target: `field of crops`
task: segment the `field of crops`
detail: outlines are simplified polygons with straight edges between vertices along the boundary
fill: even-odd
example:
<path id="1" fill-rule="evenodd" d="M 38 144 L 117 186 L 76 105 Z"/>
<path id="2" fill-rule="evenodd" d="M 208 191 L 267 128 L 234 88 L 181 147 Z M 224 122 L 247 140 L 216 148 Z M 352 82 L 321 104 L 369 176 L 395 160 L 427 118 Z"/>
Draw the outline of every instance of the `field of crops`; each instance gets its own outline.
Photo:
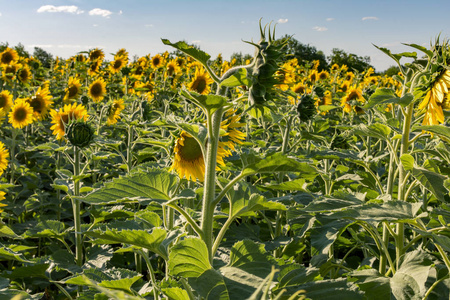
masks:
<path id="1" fill-rule="evenodd" d="M 0 299 L 255 299 L 448 299 L 450 295 L 450 208 L 449 204 L 450 130 L 446 121 L 450 104 L 449 44 L 438 40 L 430 49 L 411 43 L 411 52 L 396 54 L 379 47 L 398 67 L 399 73 L 393 76 L 376 74 L 371 67 L 361 72 L 336 64 L 321 70 L 317 61 L 302 63 L 283 52 L 287 39 L 276 40 L 272 28 L 263 28 L 252 59 L 226 61 L 181 42 L 162 40 L 173 51 L 131 59 L 126 49 L 117 50 L 112 61 L 106 61 L 104 50 L 97 48 L 76 54 L 68 59 L 57 59 L 48 67 L 34 57 L 24 57 L 8 46 L 0 54 L 0 209 Z M 403 63 L 405 57 L 414 62 Z"/>

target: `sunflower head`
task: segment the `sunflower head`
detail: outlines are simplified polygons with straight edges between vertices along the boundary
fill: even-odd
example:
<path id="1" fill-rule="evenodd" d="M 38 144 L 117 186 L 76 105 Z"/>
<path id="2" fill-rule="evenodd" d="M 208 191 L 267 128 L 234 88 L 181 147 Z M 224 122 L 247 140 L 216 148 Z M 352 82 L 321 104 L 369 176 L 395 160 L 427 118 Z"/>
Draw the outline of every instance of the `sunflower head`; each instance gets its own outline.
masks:
<path id="1" fill-rule="evenodd" d="M 6 150 L 4 143 L 0 142 L 0 177 L 6 169 L 8 165 L 9 156 L 9 152 L 7 148 Z"/>
<path id="2" fill-rule="evenodd" d="M 53 124 L 50 128 L 58 140 L 64 139 L 66 126 L 71 122 L 75 120 L 81 120 L 86 121 L 88 118 L 87 110 L 83 105 L 74 103 L 65 105 L 63 109 L 59 111 L 53 110 L 50 112 L 51 118 L 51 123 Z"/>
<path id="3" fill-rule="evenodd" d="M 46 86 L 43 88 L 40 87 L 34 96 L 26 100 L 29 103 L 33 110 L 33 114 L 36 119 L 41 119 L 47 115 L 49 109 L 52 105 L 53 104 L 52 97 L 50 94 L 48 86 Z"/>
<path id="4" fill-rule="evenodd" d="M 113 101 L 108 110 L 107 126 L 108 125 L 112 125 L 118 122 L 117 121 L 119 118 L 120 120 L 120 114 L 123 109 L 124 109 L 124 100 L 122 99 L 117 99 Z"/>
<path id="5" fill-rule="evenodd" d="M 181 178 L 185 177 L 189 180 L 193 180 L 197 179 L 202 183 L 204 179 L 205 169 L 205 165 L 203 157 L 202 149 L 198 141 L 186 132 L 182 131 L 179 138 L 177 139 L 174 151 L 175 155 L 172 166 L 171 166 L 170 170 L 175 170 Z"/>
<path id="6" fill-rule="evenodd" d="M 297 111 L 299 115 L 300 120 L 304 122 L 306 122 L 310 120 L 315 116 L 316 112 L 315 100 L 314 99 L 311 95 L 307 94 L 306 94 L 301 97 L 301 98 L 297 106 Z"/>
<path id="7" fill-rule="evenodd" d="M 72 145 L 80 148 L 84 148 L 90 145 L 93 140 L 94 136 L 94 131 L 90 124 L 82 120 L 75 120 L 70 123 L 67 128 L 66 135 L 67 138 Z"/>
<path id="8" fill-rule="evenodd" d="M 17 72 L 17 77 L 20 82 L 24 83 L 28 83 L 32 78 L 32 74 L 29 66 L 27 65 L 23 65 Z"/>
<path id="9" fill-rule="evenodd" d="M 16 50 L 15 50 L 8 47 L 1 53 L 0 54 L 0 64 L 3 65 L 8 65 L 14 63 L 15 63 L 19 60 L 19 56 Z"/>
<path id="10" fill-rule="evenodd" d="M 158 54 L 157 54 L 152 58 L 151 63 L 152 67 L 155 69 L 161 68 L 164 63 L 164 57 Z"/>
<path id="11" fill-rule="evenodd" d="M 188 87 L 189 90 L 192 91 L 205 95 L 210 93 L 211 90 L 210 85 L 214 82 L 206 71 L 202 68 L 197 68 L 193 79 L 190 83 Z"/>
<path id="12" fill-rule="evenodd" d="M 88 93 L 89 95 L 93 100 L 93 101 L 98 103 L 99 102 L 105 97 L 106 91 L 106 82 L 101 78 L 99 78 L 94 81 L 93 81 L 89 87 Z"/>
<path id="13" fill-rule="evenodd" d="M 65 91 L 65 95 L 63 101 L 66 102 L 71 99 L 76 99 L 81 93 L 81 83 L 79 79 L 72 77 L 70 77 L 68 82 L 68 86 Z"/>
<path id="14" fill-rule="evenodd" d="M 103 61 L 103 60 L 105 56 L 103 50 L 99 49 L 100 48 L 95 48 L 89 52 L 89 60 L 92 61 Z"/>
<path id="15" fill-rule="evenodd" d="M 7 114 L 13 105 L 13 100 L 12 102 L 13 97 L 11 93 L 7 90 L 4 90 L 0 92 L 0 109 L 2 109 L 0 113 L 0 116 L 3 116 Z"/>
<path id="16" fill-rule="evenodd" d="M 27 99 L 19 98 L 17 99 L 16 99 L 14 104 L 8 116 L 9 118 L 9 123 L 11 123 L 14 128 L 22 128 L 32 123 L 33 123 L 33 109 L 27 101 Z"/>

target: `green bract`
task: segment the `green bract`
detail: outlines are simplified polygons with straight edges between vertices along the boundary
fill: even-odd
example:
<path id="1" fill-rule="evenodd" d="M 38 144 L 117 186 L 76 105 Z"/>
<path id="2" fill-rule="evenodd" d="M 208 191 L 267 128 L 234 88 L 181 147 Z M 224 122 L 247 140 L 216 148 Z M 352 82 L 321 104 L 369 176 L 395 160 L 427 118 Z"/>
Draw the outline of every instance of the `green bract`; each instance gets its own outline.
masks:
<path id="1" fill-rule="evenodd" d="M 66 135 L 67 138 L 73 146 L 76 146 L 82 148 L 89 146 L 92 141 L 94 137 L 94 131 L 92 127 L 87 123 L 83 121 L 76 121 L 69 124 L 67 128 Z"/>

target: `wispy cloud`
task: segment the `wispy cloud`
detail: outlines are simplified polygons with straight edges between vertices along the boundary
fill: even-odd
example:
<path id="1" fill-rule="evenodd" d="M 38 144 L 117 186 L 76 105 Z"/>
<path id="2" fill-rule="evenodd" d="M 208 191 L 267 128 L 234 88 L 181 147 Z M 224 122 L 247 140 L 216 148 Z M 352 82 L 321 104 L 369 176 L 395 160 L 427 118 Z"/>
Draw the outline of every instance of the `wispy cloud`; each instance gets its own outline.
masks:
<path id="1" fill-rule="evenodd" d="M 201 40 L 195 40 L 191 41 L 191 44 L 200 44 L 201 42 Z"/>
<path id="2" fill-rule="evenodd" d="M 34 48 L 36 47 L 41 48 L 52 48 L 55 46 L 51 44 L 30 44 L 32 45 L 27 45 L 27 47 Z"/>
<path id="3" fill-rule="evenodd" d="M 122 9 L 121 11 L 120 9 L 118 15 L 122 15 L 123 13 Z"/>
<path id="4" fill-rule="evenodd" d="M 288 21 L 287 17 L 286 19 L 280 19 L 279 18 L 278 23 L 284 24 L 282 23 L 287 23 Z"/>
<path id="5" fill-rule="evenodd" d="M 333 18 L 327 18 L 326 21 L 332 21 L 336 19 Z"/>
<path id="6" fill-rule="evenodd" d="M 155 26 L 152 24 L 145 24 L 144 26 L 148 28 L 151 28 Z"/>
<path id="7" fill-rule="evenodd" d="M 0 16 L 1 18 L 2 14 L 0 11 Z"/>
<path id="8" fill-rule="evenodd" d="M 378 17 L 372 16 L 366 16 L 368 17 L 364 17 L 363 16 L 362 21 L 371 20 L 378 20 Z"/>
<path id="9" fill-rule="evenodd" d="M 62 13 L 81 14 L 85 11 L 80 10 L 77 6 L 57 6 L 49 5 L 45 5 L 38 8 L 37 12 L 40 13 L 48 12 L 53 13 L 64 12 Z"/>
<path id="10" fill-rule="evenodd" d="M 108 18 L 112 13 L 111 11 L 103 9 L 97 8 L 96 8 L 89 11 L 89 15 L 96 16 L 100 16 Z"/>
<path id="11" fill-rule="evenodd" d="M 323 31 L 327 31 L 328 29 L 329 28 L 316 26 L 312 28 L 313 30 L 321 32 Z"/>

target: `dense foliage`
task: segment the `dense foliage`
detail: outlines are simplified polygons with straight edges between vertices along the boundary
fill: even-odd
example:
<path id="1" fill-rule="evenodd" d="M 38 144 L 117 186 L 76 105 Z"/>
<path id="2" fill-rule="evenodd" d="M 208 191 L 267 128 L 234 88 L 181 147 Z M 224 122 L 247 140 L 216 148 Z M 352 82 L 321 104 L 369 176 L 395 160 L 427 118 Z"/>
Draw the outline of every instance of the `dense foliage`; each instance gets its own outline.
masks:
<path id="1" fill-rule="evenodd" d="M 450 284 L 449 190 L 450 134 L 446 118 L 450 103 L 450 72 L 447 65 L 449 44 L 439 41 L 430 49 L 412 44 L 427 59 L 419 58 L 416 52 L 394 54 L 384 48 L 379 48 L 397 63 L 399 72 L 392 76 L 380 76 L 367 64 L 360 69 L 337 63 L 321 69 L 319 60 L 305 62 L 287 55 L 286 48 L 293 47 L 288 38 L 277 40 L 270 28 L 261 28 L 261 37 L 251 60 L 239 55 L 229 62 L 181 42 L 161 41 L 176 51 L 130 59 L 125 49 L 118 50 L 112 61 L 106 61 L 103 50 L 95 48 L 64 60 L 40 52 L 46 63 L 33 56 L 26 57 L 6 45 L 0 54 L 0 133 L 0 199 L 1 203 L 0 244 L 0 295 L 6 299 L 401 299 L 448 299 Z M 402 57 L 412 58 L 414 63 L 400 64 Z"/>

